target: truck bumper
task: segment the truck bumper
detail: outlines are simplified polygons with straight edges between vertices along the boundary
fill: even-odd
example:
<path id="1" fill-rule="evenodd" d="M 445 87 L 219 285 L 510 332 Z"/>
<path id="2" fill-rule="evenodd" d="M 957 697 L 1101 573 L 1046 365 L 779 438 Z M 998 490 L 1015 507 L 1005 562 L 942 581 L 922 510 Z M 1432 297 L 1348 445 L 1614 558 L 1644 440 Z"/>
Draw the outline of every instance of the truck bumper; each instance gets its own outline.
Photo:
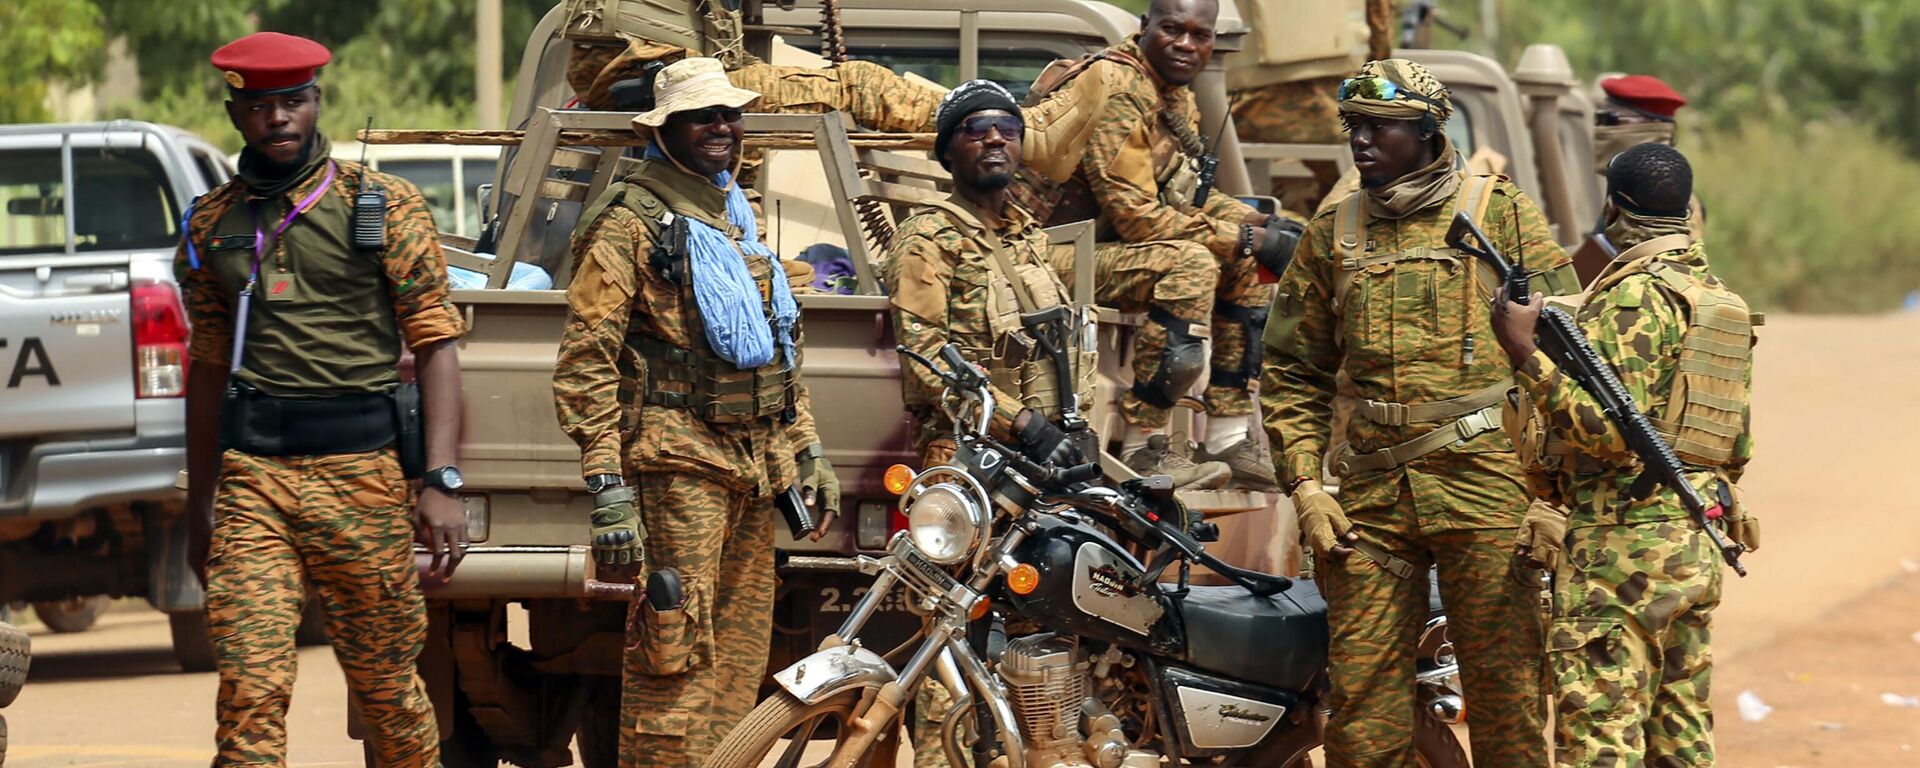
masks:
<path id="1" fill-rule="evenodd" d="M 14 457 L 21 461 L 15 468 L 0 460 L 0 517 L 63 518 L 78 510 L 119 502 L 181 498 L 184 494 L 175 488 L 175 477 L 186 461 L 183 435 L 172 434 L 157 438 L 128 437 L 41 443 Z"/>

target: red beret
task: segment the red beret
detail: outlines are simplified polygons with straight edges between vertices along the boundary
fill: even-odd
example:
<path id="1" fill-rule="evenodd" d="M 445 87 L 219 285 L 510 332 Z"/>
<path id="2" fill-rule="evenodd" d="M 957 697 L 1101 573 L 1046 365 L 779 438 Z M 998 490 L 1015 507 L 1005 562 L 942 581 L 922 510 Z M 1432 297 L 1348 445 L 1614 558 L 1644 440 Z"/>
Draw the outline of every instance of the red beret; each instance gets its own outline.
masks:
<path id="1" fill-rule="evenodd" d="M 222 71 L 227 85 L 236 94 L 254 96 L 293 91 L 309 86 L 314 82 L 316 70 L 330 62 L 332 53 L 324 46 L 306 38 L 274 32 L 258 32 L 233 41 L 216 50 L 210 58 L 212 65 Z"/>
<path id="2" fill-rule="evenodd" d="M 1599 85 L 1609 97 L 1641 111 L 1670 118 L 1674 116 L 1676 111 L 1688 102 L 1659 78 L 1645 75 L 1625 75 L 1602 80 Z"/>

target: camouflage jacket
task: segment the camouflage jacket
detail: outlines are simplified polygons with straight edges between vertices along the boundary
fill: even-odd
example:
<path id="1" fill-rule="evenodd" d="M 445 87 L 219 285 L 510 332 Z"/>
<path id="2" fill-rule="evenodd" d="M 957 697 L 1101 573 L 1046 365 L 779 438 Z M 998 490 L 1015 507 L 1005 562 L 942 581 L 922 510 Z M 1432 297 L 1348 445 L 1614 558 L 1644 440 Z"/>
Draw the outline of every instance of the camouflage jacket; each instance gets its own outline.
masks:
<path id="1" fill-rule="evenodd" d="M 1036 109 L 1045 110 L 1058 101 L 1100 105 L 1077 167 L 1063 189 L 1055 192 L 1023 170 L 1017 195 L 1022 200 L 1052 201 L 1087 194 L 1096 208 L 1103 238 L 1135 243 L 1168 240 L 1190 240 L 1208 247 L 1218 258 L 1236 258 L 1242 224 L 1263 225 L 1268 217 L 1216 189 L 1203 208 L 1192 206 L 1189 188 L 1174 196 L 1165 188 L 1181 165 L 1196 154 L 1199 112 L 1190 88 L 1164 83 L 1146 62 L 1136 37 L 1103 52 L 1071 81 L 1047 96 Z M 1056 224 L 1081 215 L 1063 204 L 1048 223 Z M 1184 126 L 1186 139 L 1175 132 L 1173 125 Z"/>
<path id="2" fill-rule="evenodd" d="M 582 449 L 582 475 L 683 472 L 701 475 L 760 497 L 784 490 L 795 480 L 795 453 L 818 441 L 803 380 L 796 382 L 795 420 L 789 424 L 775 416 L 737 423 L 711 423 L 689 409 L 648 404 L 637 395 L 646 366 L 629 341 L 642 336 L 684 349 L 709 349 L 691 294 L 652 259 L 656 227 L 626 204 L 610 204 L 573 239 L 575 271 L 567 292 L 570 307 L 555 367 L 553 388 L 560 425 Z M 724 194 L 710 183 L 663 163 L 646 162 L 627 180 L 674 214 L 698 219 L 737 236 L 725 218 Z M 742 254 L 765 297 L 771 279 L 785 279 L 767 259 Z M 786 364 L 777 353 L 770 370 Z"/>
<path id="3" fill-rule="evenodd" d="M 1265 348 L 1260 394 L 1266 428 L 1278 451 L 1279 476 L 1321 478 L 1323 456 L 1338 442 L 1331 426 L 1337 374 L 1347 374 L 1359 398 L 1401 404 L 1430 403 L 1468 395 L 1508 378 L 1508 363 L 1494 340 L 1487 297 L 1491 291 L 1474 265 L 1433 255 L 1351 269 L 1338 315 L 1335 309 L 1336 278 L 1342 257 L 1337 241 L 1335 205 L 1310 221 L 1292 261 L 1280 279 L 1263 341 Z M 1506 433 L 1495 430 L 1419 458 L 1401 467 L 1343 479 L 1343 505 L 1351 507 L 1391 506 L 1404 476 L 1424 519 L 1444 527 L 1481 528 L 1514 526 L 1526 499 L 1523 473 Z M 1528 269 L 1551 270 L 1570 264 L 1537 206 L 1510 181 L 1497 176 L 1480 226 L 1510 258 L 1523 258 Z M 1455 201 L 1432 204 L 1399 220 L 1369 217 L 1364 232 L 1364 256 L 1444 249 Z M 1393 426 L 1355 416 L 1345 437 L 1357 453 L 1376 451 L 1415 439 L 1442 425 L 1433 422 Z"/>
<path id="4" fill-rule="evenodd" d="M 1637 256 L 1630 262 L 1615 262 L 1603 273 L 1574 316 L 1595 352 L 1613 367 L 1621 383 L 1643 412 L 1657 415 L 1667 412 L 1674 389 L 1682 343 L 1689 326 L 1686 305 L 1650 268 L 1676 271 L 1704 285 L 1721 285 L 1710 271 L 1703 243 L 1695 242 L 1690 247 Z M 1641 522 L 1681 518 L 1687 514 L 1673 492 L 1663 489 L 1636 503 L 1625 493 L 1639 475 L 1640 465 L 1618 429 L 1590 395 L 1539 351 L 1516 371 L 1516 381 L 1527 391 L 1551 441 L 1563 443 L 1572 451 L 1573 462 L 1549 456 L 1548 487 L 1573 513 L 1574 523 Z M 1752 455 L 1752 434 L 1747 429 L 1734 440 L 1733 456 L 1727 466 L 1690 472 L 1690 478 L 1708 501 L 1715 498 L 1717 471 L 1724 471 L 1729 481 L 1738 481 Z M 1741 420 L 1748 420 L 1748 403 L 1739 403 Z M 1750 385 L 1751 359 L 1745 367 Z"/>
<path id="5" fill-rule="evenodd" d="M 883 276 L 892 305 L 895 330 L 900 344 L 937 361 L 939 349 L 951 341 L 966 350 L 970 360 L 984 364 L 997 343 L 990 327 L 990 283 L 995 275 L 985 247 L 943 211 L 920 211 L 901 222 L 890 244 Z M 936 406 L 944 385 L 934 374 L 917 365 L 903 365 L 903 395 L 916 417 L 916 447 L 951 434 L 952 424 Z M 1022 209 L 1010 203 L 1001 211 L 1000 241 L 1010 262 L 1049 268 L 1047 234 Z M 1023 405 L 1019 393 L 994 388 L 996 411 L 989 427 L 1002 441 L 1012 441 L 1011 424 Z"/>
<path id="6" fill-rule="evenodd" d="M 253 291 L 241 379 L 274 395 L 291 396 L 375 391 L 396 385 L 400 342 L 413 349 L 461 337 L 465 325 L 450 303 L 444 259 L 430 208 L 416 187 L 400 177 L 368 170 L 356 162 L 336 160 L 331 190 L 291 224 L 260 261 L 259 282 Z M 237 177 L 195 201 L 184 240 L 175 257 L 175 272 L 192 330 L 188 356 L 196 362 L 224 368 L 230 364 L 239 295 L 253 269 L 257 230 L 270 237 L 283 216 L 327 178 L 324 162 L 305 180 L 277 197 L 258 197 Z M 351 245 L 349 223 L 352 197 L 363 174 L 386 193 L 386 248 L 378 252 L 359 251 Z"/>

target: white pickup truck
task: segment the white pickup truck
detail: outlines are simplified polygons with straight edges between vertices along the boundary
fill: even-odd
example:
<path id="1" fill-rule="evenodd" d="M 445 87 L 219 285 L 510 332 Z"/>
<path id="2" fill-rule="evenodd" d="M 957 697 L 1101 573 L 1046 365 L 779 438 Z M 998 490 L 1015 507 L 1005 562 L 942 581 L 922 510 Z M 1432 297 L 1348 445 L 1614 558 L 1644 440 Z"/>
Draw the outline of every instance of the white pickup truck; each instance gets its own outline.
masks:
<path id="1" fill-rule="evenodd" d="M 173 618 L 175 654 L 187 669 L 211 669 L 199 585 L 186 563 L 182 497 L 174 478 L 183 465 L 186 319 L 170 268 L 189 201 L 228 179 L 232 169 L 217 148 L 184 130 L 142 122 L 0 126 L 0 603 L 32 602 L 41 620 L 56 631 L 83 631 L 114 596 L 140 596 Z"/>

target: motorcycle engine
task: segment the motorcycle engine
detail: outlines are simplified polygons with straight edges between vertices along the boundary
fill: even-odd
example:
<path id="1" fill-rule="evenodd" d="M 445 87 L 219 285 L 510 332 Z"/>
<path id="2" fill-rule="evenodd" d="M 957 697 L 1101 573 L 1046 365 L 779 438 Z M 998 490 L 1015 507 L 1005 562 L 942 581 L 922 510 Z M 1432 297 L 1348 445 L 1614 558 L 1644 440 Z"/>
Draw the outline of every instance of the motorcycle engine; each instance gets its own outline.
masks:
<path id="1" fill-rule="evenodd" d="M 1005 683 L 1030 748 L 1025 763 L 1032 768 L 1124 768 L 1159 765 L 1158 755 L 1131 749 L 1120 720 L 1103 704 L 1088 696 L 1089 662 L 1074 640 L 1046 633 L 1011 639 L 999 660 L 998 673 Z"/>

